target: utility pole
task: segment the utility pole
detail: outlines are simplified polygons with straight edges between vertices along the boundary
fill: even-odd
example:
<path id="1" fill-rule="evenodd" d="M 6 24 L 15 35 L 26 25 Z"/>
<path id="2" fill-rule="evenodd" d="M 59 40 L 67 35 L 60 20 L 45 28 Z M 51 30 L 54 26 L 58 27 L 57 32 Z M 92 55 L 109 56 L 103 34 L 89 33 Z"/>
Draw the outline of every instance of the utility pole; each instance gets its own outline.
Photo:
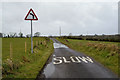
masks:
<path id="1" fill-rule="evenodd" d="M 61 38 L 61 25 L 59 28 L 59 33 Z"/>

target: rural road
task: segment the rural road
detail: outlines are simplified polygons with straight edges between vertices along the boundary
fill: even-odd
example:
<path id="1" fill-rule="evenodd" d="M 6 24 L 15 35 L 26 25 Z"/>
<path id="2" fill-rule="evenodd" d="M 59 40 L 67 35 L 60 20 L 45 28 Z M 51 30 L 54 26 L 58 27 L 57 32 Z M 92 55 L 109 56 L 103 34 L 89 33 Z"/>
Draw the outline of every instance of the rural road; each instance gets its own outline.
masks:
<path id="1" fill-rule="evenodd" d="M 109 70 L 102 65 L 95 61 L 91 58 L 87 56 L 82 53 L 77 52 L 60 43 L 60 42 L 53 38 L 52 39 L 54 43 L 53 46 L 54 44 L 54 52 L 53 54 L 48 61 L 48 65 L 47 63 L 46 65 L 42 72 L 38 75 L 37 79 L 39 80 L 39 78 L 117 78 L 117 76 Z"/>

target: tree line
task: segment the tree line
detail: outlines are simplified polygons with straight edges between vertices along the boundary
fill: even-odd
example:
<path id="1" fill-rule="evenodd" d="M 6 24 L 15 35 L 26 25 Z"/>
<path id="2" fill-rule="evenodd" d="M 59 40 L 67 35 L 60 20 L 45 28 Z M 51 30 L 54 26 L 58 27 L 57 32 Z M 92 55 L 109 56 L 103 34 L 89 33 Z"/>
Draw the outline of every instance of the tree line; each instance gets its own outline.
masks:
<path id="1" fill-rule="evenodd" d="M 83 40 L 87 40 L 100 41 L 105 41 L 116 42 L 120 42 L 120 34 L 112 35 L 106 35 L 102 34 L 104 35 L 100 35 L 94 34 L 96 35 L 84 35 L 76 36 L 72 36 L 68 35 L 70 36 L 63 36 L 58 38 L 70 39 L 74 39 Z"/>
<path id="2" fill-rule="evenodd" d="M 84 35 L 74 36 L 71 34 L 67 35 L 69 36 L 60 36 L 62 37 L 58 36 L 48 36 L 51 37 L 57 37 L 67 39 L 73 39 L 86 40 L 100 41 L 105 41 L 116 42 L 120 42 L 120 34 L 112 35 L 106 35 L 104 34 L 100 35 L 94 34 L 96 35 Z M 27 38 L 31 37 L 31 34 L 27 34 L 25 37 L 21 31 L 20 33 L 16 34 L 18 33 L 10 33 L 8 34 L 0 33 L 0 37 L 5 37 L 10 38 L 13 37 L 11 38 L 16 37 L 21 37 L 19 38 L 27 37 Z M 36 32 L 36 34 L 35 32 L 33 37 L 40 37 L 40 32 Z"/>
<path id="3" fill-rule="evenodd" d="M 24 35 L 22 32 L 17 33 L 19 34 L 12 32 L 8 33 L 10 34 L 0 33 L 0 37 L 11 38 L 19 37 L 22 38 L 27 37 L 27 38 L 31 37 L 31 34 Z M 40 32 L 36 32 L 36 34 L 35 32 L 33 37 L 39 37 L 40 36 Z"/>

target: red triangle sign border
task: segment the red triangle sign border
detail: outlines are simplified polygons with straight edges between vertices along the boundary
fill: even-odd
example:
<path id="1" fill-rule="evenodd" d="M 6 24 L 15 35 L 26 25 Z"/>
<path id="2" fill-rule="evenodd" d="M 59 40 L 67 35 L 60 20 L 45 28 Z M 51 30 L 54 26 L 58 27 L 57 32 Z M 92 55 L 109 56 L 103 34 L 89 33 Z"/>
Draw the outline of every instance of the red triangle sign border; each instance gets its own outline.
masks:
<path id="1" fill-rule="evenodd" d="M 36 15 L 32 9 L 32 7 L 27 14 L 25 18 L 25 20 L 38 20 L 38 19 Z M 28 16 L 31 11 L 32 11 L 34 15 L 36 18 L 37 19 L 27 19 Z"/>

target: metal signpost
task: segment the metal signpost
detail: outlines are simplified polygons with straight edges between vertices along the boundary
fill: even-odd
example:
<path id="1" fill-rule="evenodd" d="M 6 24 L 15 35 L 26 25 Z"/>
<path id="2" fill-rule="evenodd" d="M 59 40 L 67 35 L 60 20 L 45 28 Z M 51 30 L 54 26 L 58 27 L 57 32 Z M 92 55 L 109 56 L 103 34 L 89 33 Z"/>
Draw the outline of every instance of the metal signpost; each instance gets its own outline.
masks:
<path id="1" fill-rule="evenodd" d="M 33 10 L 31 8 L 25 18 L 25 20 L 31 20 L 31 53 L 33 53 L 33 46 L 32 33 L 32 20 L 38 20 L 38 19 Z"/>

